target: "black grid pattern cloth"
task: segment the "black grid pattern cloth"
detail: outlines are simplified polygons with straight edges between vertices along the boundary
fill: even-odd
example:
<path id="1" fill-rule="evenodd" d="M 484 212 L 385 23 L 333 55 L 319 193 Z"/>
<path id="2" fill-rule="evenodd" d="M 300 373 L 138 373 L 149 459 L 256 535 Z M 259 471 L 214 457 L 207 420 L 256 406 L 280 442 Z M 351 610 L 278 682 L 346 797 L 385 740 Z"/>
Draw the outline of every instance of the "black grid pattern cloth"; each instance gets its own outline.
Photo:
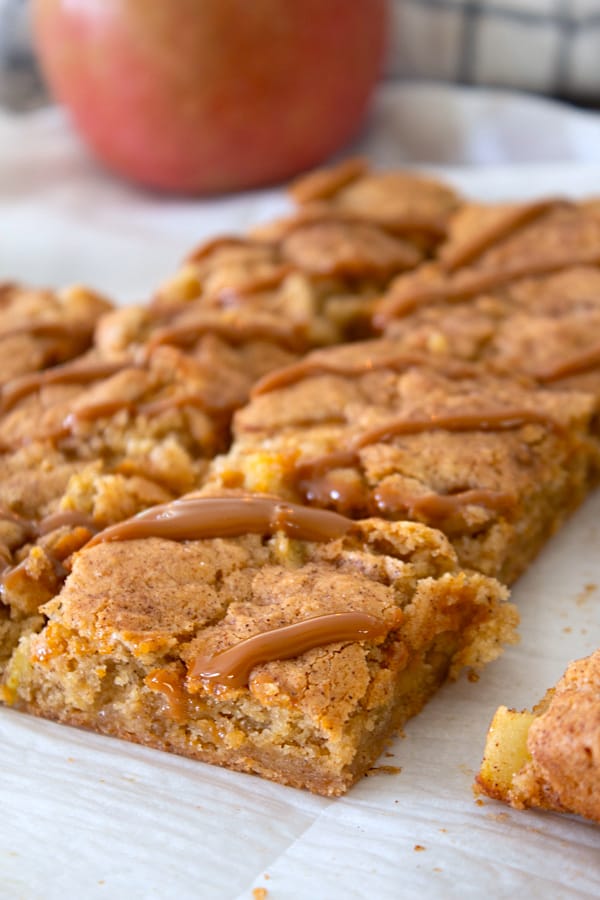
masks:
<path id="1" fill-rule="evenodd" d="M 427 78 L 481 85 L 512 87 L 556 95 L 586 98 L 600 102 L 600 0 L 393 0 L 388 73 L 395 76 Z"/>

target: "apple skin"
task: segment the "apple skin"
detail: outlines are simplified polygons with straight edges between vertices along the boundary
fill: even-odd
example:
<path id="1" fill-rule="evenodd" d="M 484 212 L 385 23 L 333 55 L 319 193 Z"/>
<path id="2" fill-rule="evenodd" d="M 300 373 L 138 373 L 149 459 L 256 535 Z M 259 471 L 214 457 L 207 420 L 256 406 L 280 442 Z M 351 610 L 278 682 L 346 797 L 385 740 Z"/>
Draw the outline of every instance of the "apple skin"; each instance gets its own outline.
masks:
<path id="1" fill-rule="evenodd" d="M 42 67 L 55 97 L 69 108 L 76 126 L 99 159 L 122 175 L 149 186 L 177 193 L 198 194 L 236 190 L 277 182 L 317 164 L 347 142 L 358 131 L 383 63 L 387 17 L 387 0 L 33 0 L 34 35 Z"/>

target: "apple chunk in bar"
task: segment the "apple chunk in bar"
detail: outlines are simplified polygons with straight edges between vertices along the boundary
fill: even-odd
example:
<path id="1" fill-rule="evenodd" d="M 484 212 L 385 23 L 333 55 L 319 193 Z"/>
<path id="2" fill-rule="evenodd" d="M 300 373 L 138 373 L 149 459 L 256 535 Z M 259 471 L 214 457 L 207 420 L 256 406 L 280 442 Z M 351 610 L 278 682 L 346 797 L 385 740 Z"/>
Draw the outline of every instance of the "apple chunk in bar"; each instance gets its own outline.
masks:
<path id="1" fill-rule="evenodd" d="M 272 497 L 226 492 L 220 495 L 188 495 L 101 532 L 78 554 L 62 591 L 42 609 L 48 622 L 39 634 L 22 639 L 7 669 L 2 690 L 7 703 L 36 714 L 332 796 L 345 792 L 373 763 L 394 731 L 419 710 L 439 685 L 465 667 L 477 668 L 498 656 L 503 644 L 515 641 L 516 611 L 506 600 L 507 590 L 492 578 L 459 569 L 453 548 L 441 533 L 417 523 L 390 523 L 376 518 L 355 522 L 337 513 L 289 504 Z"/>
<path id="2" fill-rule="evenodd" d="M 578 814 L 600 824 L 600 649 L 588 657 L 571 663 L 558 683 L 531 712 L 498 707 L 489 729 L 483 761 L 476 782 L 476 791 L 506 802 L 517 808 L 531 807 Z"/>

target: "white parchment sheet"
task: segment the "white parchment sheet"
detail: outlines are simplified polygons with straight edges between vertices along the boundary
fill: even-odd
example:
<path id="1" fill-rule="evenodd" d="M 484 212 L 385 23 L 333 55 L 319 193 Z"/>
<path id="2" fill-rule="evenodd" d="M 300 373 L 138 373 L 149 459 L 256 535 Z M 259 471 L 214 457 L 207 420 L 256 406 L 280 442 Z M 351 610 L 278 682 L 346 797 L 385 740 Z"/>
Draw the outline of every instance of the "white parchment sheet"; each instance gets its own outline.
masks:
<path id="1" fill-rule="evenodd" d="M 600 646 L 600 496 L 597 492 L 550 543 L 513 591 L 522 613 L 521 643 L 485 670 L 477 684 L 463 680 L 445 687 L 394 743 L 381 763 L 402 771 L 366 778 L 344 798 L 331 801 L 259 780 L 0 709 L 0 899 L 13 900 L 241 898 L 252 899 L 252 888 L 266 887 L 268 900 L 362 898 L 600 897 L 600 829 L 575 818 L 512 810 L 490 801 L 477 805 L 471 791 L 490 717 L 497 705 L 531 706 L 562 673 L 568 661 Z M 238 231 L 286 210 L 284 194 L 274 189 L 205 202 L 175 200 L 144 193 L 111 178 L 85 154 L 60 111 L 50 110 L 20 118 L 0 117 L 0 278 L 57 286 L 81 280 L 125 302 L 145 299 L 194 244 L 215 233 Z M 379 165 L 419 164 L 433 166 L 471 196 L 495 200 L 546 194 L 600 194 L 600 117 L 524 96 L 424 86 L 382 88 L 368 130 L 355 147 Z"/>

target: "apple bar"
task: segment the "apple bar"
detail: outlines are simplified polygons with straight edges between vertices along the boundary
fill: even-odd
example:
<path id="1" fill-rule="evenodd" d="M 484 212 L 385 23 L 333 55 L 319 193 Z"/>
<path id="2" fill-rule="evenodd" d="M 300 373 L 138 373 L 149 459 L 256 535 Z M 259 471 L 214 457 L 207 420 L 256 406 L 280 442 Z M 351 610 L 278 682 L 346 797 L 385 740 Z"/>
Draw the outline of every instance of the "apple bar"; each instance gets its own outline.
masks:
<path id="1" fill-rule="evenodd" d="M 0 286 L 0 388 L 14 378 L 36 372 L 76 357 L 91 346 L 95 327 L 100 317 L 112 309 L 110 302 L 83 287 L 71 287 L 58 292 L 24 287 L 16 284 L 7 283 Z"/>
<path id="2" fill-rule="evenodd" d="M 528 203 L 487 206 L 466 203 L 450 218 L 447 240 L 441 244 L 436 260 L 394 280 L 376 306 L 373 323 L 389 337 L 403 342 L 406 351 L 423 351 L 435 356 L 482 361 L 499 372 L 522 373 L 543 385 L 589 389 L 598 396 L 600 385 L 600 305 L 597 298 L 600 281 L 600 204 L 594 202 L 577 203 L 552 199 Z"/>
<path id="3" fill-rule="evenodd" d="M 600 263 L 600 202 L 575 203 L 564 200 L 548 199 L 525 204 L 503 204 L 488 206 L 477 204 L 463 204 L 448 221 L 448 238 L 439 246 L 436 260 L 425 264 L 413 273 L 398 278 L 392 285 L 377 314 L 379 328 L 417 308 L 440 302 L 456 303 L 503 288 L 524 279 L 547 276 L 577 267 L 597 267 Z"/>
<path id="4" fill-rule="evenodd" d="M 273 493 L 290 500 L 329 509 L 357 518 L 375 515 L 391 520 L 412 519 L 442 529 L 452 541 L 462 564 L 511 583 L 523 571 L 547 539 L 585 495 L 593 479 L 598 457 L 594 396 L 585 392 L 546 390 L 517 379 L 496 377 L 481 366 L 406 354 L 400 342 L 381 340 L 316 351 L 298 363 L 266 377 L 253 390 L 253 400 L 234 417 L 234 442 L 228 454 L 215 460 L 209 482 L 219 485 Z"/>
<path id="5" fill-rule="evenodd" d="M 426 353 L 434 357 L 480 362 L 499 373 L 521 373 L 541 385 L 561 389 L 574 387 L 600 396 L 600 268 L 587 267 L 569 268 L 555 274 L 518 280 L 501 288 L 453 303 L 441 301 L 424 305 L 390 321 L 385 331 L 386 336 L 399 342 L 406 352 Z"/>
<path id="6" fill-rule="evenodd" d="M 289 188 L 290 197 L 297 206 L 299 215 L 309 218 L 320 216 L 367 223 L 412 242 L 430 256 L 444 241 L 454 213 L 461 208 L 462 200 L 450 186 L 427 176 L 403 170 L 372 171 L 363 158 L 347 159 L 334 167 L 315 170 L 295 180 Z"/>
<path id="7" fill-rule="evenodd" d="M 77 555 L 63 589 L 42 608 L 46 623 L 39 633 L 22 639 L 7 668 L 2 689 L 4 700 L 21 710 L 331 796 L 343 793 L 370 768 L 394 731 L 418 711 L 441 683 L 465 667 L 476 669 L 498 656 L 504 643 L 515 641 L 516 610 L 506 599 L 507 590 L 492 578 L 461 570 L 451 545 L 441 533 L 419 524 L 372 519 L 356 522 L 336 513 L 299 506 L 267 497 L 230 492 L 219 495 L 189 495 L 99 532 Z"/>
<path id="8" fill-rule="evenodd" d="M 505 802 L 518 809 L 529 807 L 576 814 L 600 823 L 600 650 L 590 656 L 572 663 L 558 683 L 532 711 L 518 711 L 501 706 L 494 715 L 487 737 L 484 757 L 476 783 L 476 791 Z"/>

